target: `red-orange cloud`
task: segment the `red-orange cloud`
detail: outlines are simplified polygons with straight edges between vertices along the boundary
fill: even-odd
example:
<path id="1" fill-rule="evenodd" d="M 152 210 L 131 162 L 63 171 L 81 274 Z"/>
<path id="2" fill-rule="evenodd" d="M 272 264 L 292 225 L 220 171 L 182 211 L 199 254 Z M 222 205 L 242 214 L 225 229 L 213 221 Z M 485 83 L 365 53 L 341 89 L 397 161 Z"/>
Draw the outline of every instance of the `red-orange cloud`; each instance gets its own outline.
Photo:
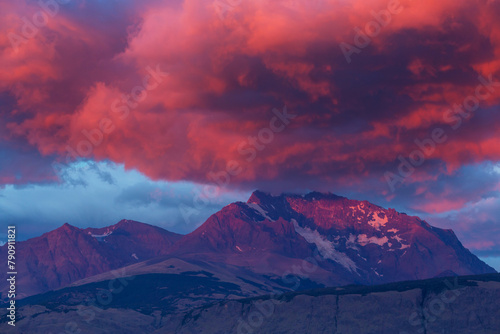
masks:
<path id="1" fill-rule="evenodd" d="M 494 111 L 500 100 L 500 86 L 493 86 L 479 108 L 454 131 L 448 110 L 475 94 L 479 76 L 500 80 L 500 42 L 499 3 L 485 0 L 459 1 L 316 0 L 309 2 L 295 1 L 245 0 L 223 13 L 211 1 L 185 1 L 111 4 L 77 1 L 61 8 L 36 35 L 18 47 L 13 49 L 7 33 L 20 34 L 23 16 L 30 17 L 40 9 L 37 5 L 2 3 L 0 9 L 6 19 L 0 23 L 0 89 L 6 99 L 15 101 L 13 108 L 1 109 L 3 140 L 23 140 L 46 156 L 54 156 L 63 162 L 73 158 L 79 147 L 86 157 L 98 160 L 108 159 L 139 170 L 154 179 L 185 180 L 210 183 L 209 173 L 225 170 L 229 161 L 237 161 L 245 171 L 231 180 L 231 185 L 249 187 L 256 184 L 283 185 L 293 180 L 301 187 L 368 186 L 383 194 L 387 189 L 383 173 L 390 171 L 396 173 L 400 156 L 408 157 L 417 147 L 414 141 L 429 138 L 435 128 L 443 128 L 448 140 L 437 145 L 427 160 L 405 183 L 418 185 L 444 174 L 451 175 L 464 165 L 500 160 L 499 137 L 500 118 Z M 256 157 L 250 161 L 241 151 L 252 146 L 249 136 L 257 136 L 275 116 L 272 108 L 282 109 L 284 105 L 296 117 L 261 150 L 255 147 Z M 387 8 L 399 8 L 366 46 L 356 45 L 356 28 L 364 29 L 377 13 L 387 13 Z M 430 199 L 421 209 L 437 212 L 453 208 L 457 202 L 437 203 Z M 347 43 L 358 49 L 348 64 L 339 43 Z M 148 95 L 136 102 L 126 96 L 144 91 Z M 148 84 L 156 87 L 143 91 L 137 88 Z M 154 79 L 151 72 L 169 72 Z"/>

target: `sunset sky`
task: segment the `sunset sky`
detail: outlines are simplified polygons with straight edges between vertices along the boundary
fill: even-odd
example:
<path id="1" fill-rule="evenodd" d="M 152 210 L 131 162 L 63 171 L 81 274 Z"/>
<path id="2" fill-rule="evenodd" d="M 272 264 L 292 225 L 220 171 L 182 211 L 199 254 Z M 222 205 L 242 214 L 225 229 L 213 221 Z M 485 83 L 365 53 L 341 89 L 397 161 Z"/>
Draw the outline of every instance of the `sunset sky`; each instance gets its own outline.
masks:
<path id="1" fill-rule="evenodd" d="M 422 217 L 432 225 L 453 229 L 466 247 L 499 270 L 500 259 L 500 1 L 490 0 L 218 0 L 118 1 L 82 0 L 0 1 L 0 224 L 17 224 L 20 238 L 34 237 L 68 222 L 79 227 L 112 225 L 122 218 L 138 220 L 187 234 L 230 201 L 246 200 L 255 188 L 276 193 L 286 192 L 327 191 L 354 199 L 360 199 Z"/>

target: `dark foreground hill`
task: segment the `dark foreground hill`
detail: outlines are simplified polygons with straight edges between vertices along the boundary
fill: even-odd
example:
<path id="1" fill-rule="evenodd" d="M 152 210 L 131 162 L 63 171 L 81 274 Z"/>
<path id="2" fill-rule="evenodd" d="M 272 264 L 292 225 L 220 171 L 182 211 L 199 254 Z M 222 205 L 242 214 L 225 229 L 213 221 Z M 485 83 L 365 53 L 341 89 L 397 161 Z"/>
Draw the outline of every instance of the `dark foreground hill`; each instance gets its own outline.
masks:
<path id="1" fill-rule="evenodd" d="M 191 273 L 189 278 L 172 277 L 157 275 L 143 275 L 132 280 L 105 305 L 94 300 L 94 307 L 83 307 L 90 294 L 109 289 L 109 282 L 93 283 L 27 298 L 18 311 L 20 317 L 15 328 L 8 326 L 1 316 L 0 331 L 4 333 L 93 333 L 97 334 L 160 333 L 202 333 L 206 334 L 247 333 L 343 333 L 374 333 L 400 334 L 419 333 L 467 334 L 471 333 L 496 334 L 500 333 L 500 274 L 459 277 L 447 277 L 418 281 L 402 282 L 376 286 L 352 286 L 320 289 L 212 303 L 186 311 L 176 312 L 171 310 L 170 301 L 184 294 L 196 293 L 198 287 L 209 288 L 215 293 L 237 292 L 237 286 L 220 283 L 205 276 Z M 169 292 L 160 292 L 166 286 L 171 287 Z"/>

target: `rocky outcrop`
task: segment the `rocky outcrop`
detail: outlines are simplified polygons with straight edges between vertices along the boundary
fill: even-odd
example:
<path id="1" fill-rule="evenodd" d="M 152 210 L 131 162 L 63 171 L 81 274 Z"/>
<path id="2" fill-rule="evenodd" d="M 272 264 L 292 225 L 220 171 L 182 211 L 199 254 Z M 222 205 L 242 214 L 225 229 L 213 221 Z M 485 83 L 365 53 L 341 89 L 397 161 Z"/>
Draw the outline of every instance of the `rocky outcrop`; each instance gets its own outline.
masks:
<path id="1" fill-rule="evenodd" d="M 109 308 L 96 311 L 91 321 L 86 321 L 89 314 L 78 312 L 78 307 L 61 305 L 56 309 L 35 305 L 22 307 L 18 312 L 22 317 L 14 329 L 4 323 L 0 324 L 1 333 L 38 333 L 63 332 L 68 324 L 84 333 L 106 334 L 140 333 L 223 334 L 232 333 L 239 334 L 258 333 L 267 334 L 284 333 L 291 334 L 316 333 L 369 334 L 408 334 L 419 333 L 468 334 L 472 333 L 497 334 L 500 330 L 500 274 L 468 277 L 458 277 L 440 278 L 422 281 L 396 283 L 380 286 L 355 286 L 315 290 L 249 299 L 226 301 L 179 313 L 166 313 L 159 310 L 146 313 L 131 309 L 121 308 L 116 304 Z"/>

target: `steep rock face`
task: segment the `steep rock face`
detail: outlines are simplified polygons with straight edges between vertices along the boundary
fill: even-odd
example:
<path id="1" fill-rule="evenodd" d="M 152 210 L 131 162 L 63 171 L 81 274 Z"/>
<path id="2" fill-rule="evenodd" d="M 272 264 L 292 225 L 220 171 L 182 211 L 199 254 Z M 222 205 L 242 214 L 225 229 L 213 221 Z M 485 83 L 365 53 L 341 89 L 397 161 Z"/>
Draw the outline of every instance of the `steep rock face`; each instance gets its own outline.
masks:
<path id="1" fill-rule="evenodd" d="M 379 283 L 388 281 L 421 279 L 434 277 L 448 270 L 460 275 L 491 273 L 496 272 L 462 246 L 452 230 L 444 230 L 431 226 L 421 219 L 397 212 L 393 209 L 385 209 L 365 201 L 352 200 L 334 195 L 314 192 L 304 196 L 289 195 L 273 196 L 260 192 L 255 192 L 248 202 L 261 206 L 268 216 L 284 216 L 294 222 L 295 230 L 310 242 L 316 244 L 322 254 L 334 254 L 339 252 L 348 256 L 355 264 L 359 273 L 367 278 L 368 282 Z"/>
<path id="2" fill-rule="evenodd" d="M 166 254 L 171 245 L 180 238 L 180 235 L 166 231 L 160 228 L 132 221 L 124 220 L 115 225 L 100 229 L 82 229 L 66 224 L 55 230 L 36 238 L 16 243 L 17 284 L 18 299 L 31 295 L 65 286 L 77 280 L 108 271 L 159 255 Z M 5 245 L 0 248 L 0 266 L 6 267 L 6 256 L 3 256 L 7 249 Z M 7 281 L 1 281 L 0 288 L 3 297 L 7 289 Z"/>
<path id="3" fill-rule="evenodd" d="M 297 234 L 292 223 L 280 217 L 276 220 L 264 219 L 253 207 L 243 203 L 234 203 L 225 207 L 220 211 L 212 216 L 199 228 L 179 241 L 172 250 L 178 253 L 188 253 L 197 252 L 208 253 L 215 252 L 240 254 L 251 252 L 272 252 L 291 257 L 307 257 L 313 247 Z"/>
<path id="4" fill-rule="evenodd" d="M 228 264 L 242 267 L 246 270 L 266 276 L 271 276 L 282 285 L 294 286 L 294 282 L 288 276 L 294 276 L 315 282 L 323 286 L 327 286 L 366 282 L 363 278 L 338 261 L 331 261 L 322 257 L 318 252 L 316 245 L 309 242 L 297 232 L 293 219 L 284 218 L 276 215 L 274 219 L 266 214 L 261 206 L 251 203 L 234 203 L 225 207 L 220 211 L 213 215 L 201 226 L 196 230 L 184 237 L 171 248 L 170 256 L 183 258 L 200 259 L 217 263 L 221 266 Z M 339 254 L 339 258 L 349 260 L 343 254 Z M 316 265 L 319 260 L 320 266 Z"/>
<path id="5" fill-rule="evenodd" d="M 235 264 L 239 259 L 253 271 L 252 263 L 247 260 L 255 256 L 255 263 L 262 254 L 278 254 L 289 258 L 306 260 L 313 258 L 319 267 L 350 283 L 376 284 L 396 281 L 432 278 L 448 271 L 460 276 L 496 272 L 463 247 L 453 232 L 433 227 L 421 219 L 378 206 L 365 201 L 350 200 L 336 195 L 315 192 L 305 195 L 285 195 L 275 196 L 256 190 L 246 203 L 233 203 L 212 216 L 198 229 L 184 237 L 173 249 L 176 254 L 223 254 Z"/>

